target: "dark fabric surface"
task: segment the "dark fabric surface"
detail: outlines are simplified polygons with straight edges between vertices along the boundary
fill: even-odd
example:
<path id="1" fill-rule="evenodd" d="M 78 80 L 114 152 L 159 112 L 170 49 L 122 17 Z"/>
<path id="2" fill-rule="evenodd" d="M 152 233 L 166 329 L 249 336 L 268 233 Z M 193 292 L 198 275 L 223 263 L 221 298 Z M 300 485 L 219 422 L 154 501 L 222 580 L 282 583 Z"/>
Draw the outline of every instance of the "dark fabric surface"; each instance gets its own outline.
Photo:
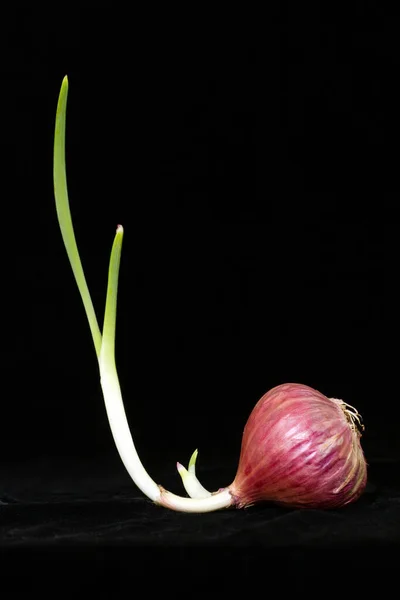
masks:
<path id="1" fill-rule="evenodd" d="M 400 551 L 400 462 L 381 462 L 370 465 L 370 481 L 363 497 L 353 505 L 334 511 L 291 510 L 269 505 L 261 505 L 242 510 L 230 509 L 208 514 L 191 515 L 170 511 L 154 505 L 141 494 L 118 463 L 103 458 L 99 463 L 88 460 L 73 464 L 65 460 L 44 461 L 2 467 L 2 480 L 9 483 L 1 496 L 0 515 L 0 548 L 3 579 L 14 581 L 23 572 L 22 584 L 42 576 L 64 580 L 67 586 L 86 582 L 92 590 L 103 589 L 118 592 L 127 584 L 134 586 L 138 582 L 168 584 L 183 592 L 189 581 L 195 581 L 195 589 L 232 591 L 261 584 L 267 585 L 281 581 L 287 591 L 316 591 L 320 585 L 344 585 L 347 590 L 365 591 L 378 584 L 381 589 L 395 579 Z M 223 468 L 218 473 L 208 472 L 204 474 L 210 485 L 225 474 Z M 163 482 L 170 483 L 178 491 L 178 483 L 169 475 Z"/>

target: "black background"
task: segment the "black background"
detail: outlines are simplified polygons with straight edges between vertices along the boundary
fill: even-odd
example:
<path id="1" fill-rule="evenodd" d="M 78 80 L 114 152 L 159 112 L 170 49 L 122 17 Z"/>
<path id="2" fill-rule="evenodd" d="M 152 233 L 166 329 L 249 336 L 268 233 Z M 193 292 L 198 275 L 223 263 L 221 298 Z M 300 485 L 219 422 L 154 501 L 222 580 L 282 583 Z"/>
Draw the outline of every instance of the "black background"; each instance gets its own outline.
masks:
<path id="1" fill-rule="evenodd" d="M 243 581 L 261 574 L 264 561 L 302 572 L 298 587 L 322 552 L 327 574 L 335 556 L 376 567 L 384 554 L 393 558 L 399 548 L 398 319 L 398 105 L 399 41 L 394 19 L 371 5 L 355 4 L 351 16 L 298 12 L 271 18 L 259 29 L 257 17 L 215 28 L 200 25 L 199 16 L 119 15 L 87 10 L 57 16 L 39 8 L 3 19 L 1 82 L 3 300 L 2 357 L 3 394 L 1 423 L 0 544 L 9 565 L 36 574 L 43 559 L 62 573 L 88 574 L 103 585 L 118 571 L 120 586 L 135 564 L 142 575 L 150 564 L 171 582 L 174 562 L 185 572 L 230 590 L 232 567 Z M 135 487 L 118 458 L 106 419 L 92 339 L 58 229 L 52 187 L 52 150 L 55 110 L 62 78 L 67 73 L 70 86 L 67 117 L 67 167 L 71 207 L 80 252 L 100 323 L 104 306 L 109 253 L 117 223 L 125 226 L 120 278 L 117 337 L 117 364 L 131 431 L 143 462 L 154 479 L 179 494 L 182 488 L 174 467 L 177 460 L 186 464 L 193 450 L 199 447 L 198 472 L 207 488 L 229 485 L 235 476 L 243 427 L 257 399 L 271 387 L 287 381 L 302 382 L 356 406 L 365 420 L 363 446 L 370 468 L 370 485 L 358 506 L 329 513 L 285 510 L 268 506 L 211 515 L 178 515 L 152 506 Z M 385 576 L 394 564 L 386 559 Z"/>

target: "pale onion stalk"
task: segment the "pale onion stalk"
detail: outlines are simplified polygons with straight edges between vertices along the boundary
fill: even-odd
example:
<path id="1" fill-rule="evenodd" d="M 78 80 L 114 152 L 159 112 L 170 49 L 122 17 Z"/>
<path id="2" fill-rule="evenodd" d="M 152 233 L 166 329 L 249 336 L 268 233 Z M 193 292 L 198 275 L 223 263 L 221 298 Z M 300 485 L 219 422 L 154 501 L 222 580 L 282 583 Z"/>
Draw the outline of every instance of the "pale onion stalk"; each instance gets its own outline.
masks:
<path id="1" fill-rule="evenodd" d="M 158 502 L 160 498 L 160 488 L 147 473 L 140 460 L 132 439 L 125 412 L 115 361 L 115 336 L 118 278 L 123 235 L 123 228 L 119 224 L 112 248 L 109 269 L 105 312 L 102 341 L 99 359 L 100 379 L 104 397 L 107 414 L 114 440 L 121 459 L 130 475 L 137 483 L 142 492 L 152 500 Z"/>
<path id="2" fill-rule="evenodd" d="M 182 479 L 183 484 L 186 491 L 191 498 L 203 498 L 211 496 L 211 492 L 210 492 L 201 484 L 196 475 L 195 467 L 198 454 L 197 448 L 192 455 L 190 459 L 188 469 L 185 468 L 181 463 L 177 462 L 177 469 Z"/>
<path id="3" fill-rule="evenodd" d="M 109 267 L 106 302 L 103 330 L 103 336 L 100 332 L 76 243 L 69 204 L 65 163 L 65 142 L 66 110 L 68 91 L 68 80 L 66 75 L 62 83 L 57 106 L 54 146 L 54 190 L 57 214 L 63 240 L 75 279 L 84 305 L 98 359 L 101 384 L 109 423 L 116 446 L 122 461 L 130 476 L 141 491 L 155 503 L 177 511 L 192 512 L 208 512 L 228 507 L 234 504 L 229 488 L 224 488 L 205 498 L 191 498 L 181 497 L 169 492 L 157 484 L 148 474 L 138 456 L 130 431 L 125 412 L 115 361 L 115 334 L 118 282 L 123 233 L 123 226 L 118 226 L 112 248 Z"/>

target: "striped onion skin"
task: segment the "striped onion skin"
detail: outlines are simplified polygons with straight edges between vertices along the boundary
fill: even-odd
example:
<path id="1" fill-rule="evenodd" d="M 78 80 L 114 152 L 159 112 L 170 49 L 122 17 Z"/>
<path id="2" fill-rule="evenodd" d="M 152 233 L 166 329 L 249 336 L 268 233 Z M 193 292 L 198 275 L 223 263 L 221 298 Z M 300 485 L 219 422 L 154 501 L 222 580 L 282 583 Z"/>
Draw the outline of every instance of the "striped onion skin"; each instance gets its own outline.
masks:
<path id="1" fill-rule="evenodd" d="M 360 416 L 356 410 L 340 400 L 328 398 L 318 391 L 306 385 L 294 383 L 287 383 L 275 387 L 262 396 L 254 408 L 244 428 L 239 464 L 236 476 L 229 488 L 236 507 L 241 508 L 260 502 L 268 501 L 291 507 L 318 508 L 325 509 L 341 507 L 358 499 L 365 489 L 367 480 L 367 466 L 360 441 L 361 436 L 359 424 L 362 428 Z"/>

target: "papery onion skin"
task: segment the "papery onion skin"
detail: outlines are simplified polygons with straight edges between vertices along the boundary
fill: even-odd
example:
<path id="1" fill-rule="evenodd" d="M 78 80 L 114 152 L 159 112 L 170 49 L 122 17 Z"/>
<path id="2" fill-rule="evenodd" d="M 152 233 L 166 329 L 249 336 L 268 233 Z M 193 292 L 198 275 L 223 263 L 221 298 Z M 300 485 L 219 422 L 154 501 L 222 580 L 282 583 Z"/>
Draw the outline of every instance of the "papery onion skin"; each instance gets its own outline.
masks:
<path id="1" fill-rule="evenodd" d="M 263 395 L 254 408 L 244 428 L 239 465 L 234 481 L 229 487 L 237 509 L 263 501 L 268 501 L 286 506 L 328 509 L 341 507 L 358 499 L 365 489 L 367 480 L 367 466 L 360 442 L 361 433 L 348 418 L 340 401 L 328 398 L 318 391 L 306 385 L 294 383 L 286 383 L 273 388 Z"/>

